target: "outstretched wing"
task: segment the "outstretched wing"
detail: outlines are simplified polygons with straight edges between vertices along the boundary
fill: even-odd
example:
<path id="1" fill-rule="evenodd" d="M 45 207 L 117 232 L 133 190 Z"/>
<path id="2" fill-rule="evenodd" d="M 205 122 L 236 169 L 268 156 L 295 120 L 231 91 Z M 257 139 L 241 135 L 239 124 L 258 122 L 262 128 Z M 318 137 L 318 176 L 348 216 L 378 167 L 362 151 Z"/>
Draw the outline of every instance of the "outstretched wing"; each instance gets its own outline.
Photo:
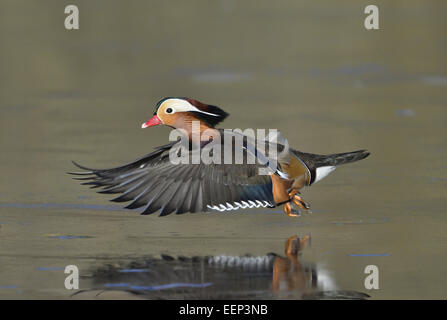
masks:
<path id="1" fill-rule="evenodd" d="M 265 167 L 257 163 L 253 164 L 175 164 L 170 161 L 169 151 L 177 142 L 157 147 L 153 152 L 125 165 L 109 169 L 91 169 L 80 165 L 74 162 L 76 166 L 87 171 L 69 173 L 79 176 L 74 179 L 85 180 L 83 184 L 89 185 L 93 188 L 102 188 L 100 193 L 121 195 L 111 200 L 117 202 L 132 201 L 125 207 L 131 209 L 144 207 L 142 214 L 152 214 L 160 209 L 160 217 L 174 212 L 178 214 L 189 212 L 202 212 L 211 209 L 222 211 L 258 207 L 274 207 L 275 203 L 273 199 L 271 178 L 267 175 L 259 175 L 259 168 Z"/>

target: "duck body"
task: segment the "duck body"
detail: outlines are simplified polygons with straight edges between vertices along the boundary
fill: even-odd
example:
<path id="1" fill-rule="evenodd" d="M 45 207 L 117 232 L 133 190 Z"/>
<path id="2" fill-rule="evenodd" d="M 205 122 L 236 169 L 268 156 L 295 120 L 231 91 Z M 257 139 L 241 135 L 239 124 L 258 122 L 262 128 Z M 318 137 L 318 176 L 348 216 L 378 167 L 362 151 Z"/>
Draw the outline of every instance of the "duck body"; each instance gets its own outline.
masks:
<path id="1" fill-rule="evenodd" d="M 160 217 L 172 213 L 180 214 L 188 212 L 227 211 L 248 208 L 272 208 L 284 204 L 284 211 L 290 216 L 296 216 L 301 212 L 309 212 L 309 207 L 298 194 L 303 187 L 312 185 L 322 179 L 339 165 L 360 160 L 370 155 L 366 150 L 327 155 L 319 155 L 301 152 L 289 147 L 281 141 L 261 140 L 251 136 L 215 128 L 216 125 L 228 116 L 226 112 L 215 106 L 205 104 L 189 98 L 164 98 L 158 102 L 153 117 L 143 124 L 143 128 L 164 124 L 176 129 L 179 133 L 178 140 L 156 148 L 153 152 L 124 165 L 108 169 L 91 169 L 72 162 L 84 171 L 70 173 L 78 176 L 74 179 L 84 180 L 83 184 L 89 185 L 93 188 L 101 188 L 100 193 L 120 195 L 111 201 L 120 202 L 131 202 L 125 207 L 130 209 L 143 208 L 142 214 L 151 214 L 159 211 Z M 258 149 L 259 142 L 266 144 L 265 150 Z M 268 153 L 273 148 L 277 151 L 272 158 Z"/>

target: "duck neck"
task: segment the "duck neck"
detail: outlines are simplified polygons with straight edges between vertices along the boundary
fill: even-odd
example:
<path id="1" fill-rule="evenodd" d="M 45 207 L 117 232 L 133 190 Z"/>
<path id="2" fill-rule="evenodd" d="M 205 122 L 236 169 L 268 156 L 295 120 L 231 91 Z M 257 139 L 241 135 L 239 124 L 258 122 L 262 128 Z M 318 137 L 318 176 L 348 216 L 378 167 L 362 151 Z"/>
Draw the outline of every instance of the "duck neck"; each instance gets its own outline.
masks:
<path id="1" fill-rule="evenodd" d="M 178 124 L 175 128 L 182 130 L 182 134 L 188 137 L 191 142 L 195 144 L 197 143 L 203 145 L 204 142 L 209 142 L 214 137 L 219 134 L 218 130 L 197 119 L 186 119 L 186 121 L 182 121 L 182 123 Z"/>

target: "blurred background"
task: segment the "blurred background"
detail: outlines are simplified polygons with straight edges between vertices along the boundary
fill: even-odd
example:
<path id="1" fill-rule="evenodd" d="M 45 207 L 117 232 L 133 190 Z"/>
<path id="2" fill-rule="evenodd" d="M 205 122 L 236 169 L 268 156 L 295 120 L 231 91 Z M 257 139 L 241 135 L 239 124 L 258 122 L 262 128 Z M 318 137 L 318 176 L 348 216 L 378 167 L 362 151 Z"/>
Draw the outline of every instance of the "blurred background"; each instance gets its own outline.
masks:
<path id="1" fill-rule="evenodd" d="M 63 268 L 71 263 L 81 268 L 81 289 L 92 290 L 106 285 L 96 279 L 94 270 L 128 263 L 148 255 L 197 256 L 284 254 L 284 241 L 294 235 L 312 234 L 312 245 L 303 251 L 302 258 L 324 270 L 332 285 L 317 290 L 354 290 L 381 299 L 445 299 L 447 282 L 443 276 L 447 261 L 447 220 L 445 213 L 447 179 L 446 156 L 447 25 L 445 1 L 266 1 L 117 1 L 93 0 L 49 1 L 0 0 L 0 298 L 69 298 L 73 292 L 65 289 Z M 212 213 L 163 217 L 143 216 L 108 202 L 108 197 L 84 188 L 64 173 L 73 169 L 70 159 L 97 168 L 116 166 L 140 156 L 168 140 L 169 128 L 139 129 L 154 111 L 156 101 L 165 96 L 186 96 L 217 105 L 231 114 L 222 126 L 226 128 L 279 128 L 292 146 L 302 151 L 326 154 L 367 148 L 372 154 L 368 159 L 336 170 L 327 178 L 302 194 L 311 205 L 314 213 L 293 220 L 277 210 L 248 210 L 236 213 Z M 380 268 L 380 290 L 366 290 L 364 268 L 372 263 Z M 370 4 L 378 5 L 380 30 L 364 29 L 364 8 Z M 64 7 L 70 3 L 79 7 L 80 30 L 66 30 Z M 257 297 L 302 298 L 299 286 L 286 295 L 274 295 L 271 282 L 265 282 Z M 168 285 L 171 277 L 151 277 L 144 286 Z M 220 292 L 217 284 L 206 289 Z M 240 284 L 237 292 L 251 289 Z M 208 284 L 205 272 L 199 280 Z M 243 277 L 257 277 L 248 271 Z"/>

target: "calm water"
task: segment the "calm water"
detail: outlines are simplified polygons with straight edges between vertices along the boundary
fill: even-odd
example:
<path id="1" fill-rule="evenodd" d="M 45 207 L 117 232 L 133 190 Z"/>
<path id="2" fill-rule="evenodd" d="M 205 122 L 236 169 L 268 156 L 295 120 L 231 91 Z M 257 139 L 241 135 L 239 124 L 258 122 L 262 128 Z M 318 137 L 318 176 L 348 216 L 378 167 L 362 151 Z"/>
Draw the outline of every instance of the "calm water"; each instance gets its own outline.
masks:
<path id="1" fill-rule="evenodd" d="M 365 1 L 321 1 L 317 4 L 263 1 L 239 3 L 235 1 L 161 2 L 135 1 L 71 1 L 80 8 L 80 31 L 64 30 L 64 5 L 57 1 L 4 1 L 0 2 L 0 299 L 23 298 L 86 299 L 117 298 L 270 298 L 289 299 L 316 298 L 365 298 L 367 293 L 372 299 L 446 298 L 447 230 L 446 199 L 447 175 L 447 124 L 446 3 L 439 1 L 375 1 L 380 10 L 380 31 L 366 31 L 363 27 Z M 373 154 L 364 161 L 342 167 L 302 194 L 311 205 L 314 214 L 292 219 L 279 209 L 166 216 L 143 216 L 108 202 L 109 197 L 95 193 L 72 180 L 64 173 L 73 169 L 70 159 L 92 167 L 108 167 L 130 161 L 167 141 L 169 129 L 160 127 L 141 130 L 140 125 L 153 113 L 154 103 L 164 96 L 190 96 L 222 107 L 232 115 L 222 125 L 227 128 L 278 128 L 298 150 L 317 153 L 334 153 L 366 148 Z M 80 291 L 64 289 L 64 267 L 75 264 L 80 270 Z M 366 265 L 377 265 L 380 272 L 380 290 L 366 290 L 364 284 Z M 287 255 L 284 249 L 287 239 L 308 239 L 299 254 Z"/>

